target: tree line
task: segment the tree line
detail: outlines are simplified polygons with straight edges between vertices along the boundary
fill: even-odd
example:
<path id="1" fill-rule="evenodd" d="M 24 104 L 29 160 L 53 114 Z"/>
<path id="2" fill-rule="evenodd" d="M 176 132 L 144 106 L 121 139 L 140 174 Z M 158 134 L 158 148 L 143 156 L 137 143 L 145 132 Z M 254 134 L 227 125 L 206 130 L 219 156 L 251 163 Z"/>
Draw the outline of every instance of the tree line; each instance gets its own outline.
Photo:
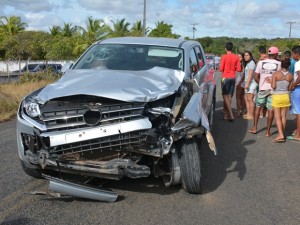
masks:
<path id="1" fill-rule="evenodd" d="M 73 60 L 77 58 L 93 43 L 100 40 L 113 37 L 136 36 L 144 36 L 143 32 L 142 21 L 137 21 L 131 24 L 124 19 L 115 21 L 111 21 L 111 26 L 105 23 L 104 20 L 88 17 L 85 26 L 79 26 L 68 23 L 64 23 L 63 27 L 55 25 L 49 28 L 49 32 L 39 31 L 29 31 L 25 29 L 29 26 L 17 16 L 6 17 L 0 15 L 0 60 Z M 250 50 L 257 55 L 258 46 L 264 46 L 268 48 L 272 45 L 277 46 L 281 51 L 290 50 L 292 46 L 300 44 L 300 39 L 283 39 L 279 38 L 271 39 L 245 38 L 219 37 L 212 38 L 210 36 L 194 39 L 201 43 L 205 51 L 220 55 L 225 53 L 224 46 L 227 41 L 233 42 L 235 46 L 235 52 L 242 52 L 246 50 Z M 149 37 L 157 37 L 180 38 L 180 35 L 173 33 L 172 29 L 173 25 L 160 21 L 156 23 L 154 28 L 146 28 L 145 35 Z M 188 36 L 184 39 L 190 39 Z"/>
<path id="2" fill-rule="evenodd" d="M 276 38 L 270 39 L 260 38 L 247 38 L 219 37 L 215 38 L 209 37 L 204 37 L 195 39 L 200 42 L 205 50 L 206 53 L 210 52 L 216 54 L 220 55 L 225 54 L 225 42 L 231 41 L 234 45 L 233 52 L 238 53 L 242 53 L 246 50 L 250 50 L 253 54 L 254 57 L 258 58 L 259 56 L 258 50 L 260 46 L 264 46 L 267 49 L 272 46 L 275 46 L 279 48 L 280 52 L 284 53 L 285 51 L 290 50 L 296 45 L 300 45 L 300 38 L 294 38 L 290 39 L 286 38 Z"/>

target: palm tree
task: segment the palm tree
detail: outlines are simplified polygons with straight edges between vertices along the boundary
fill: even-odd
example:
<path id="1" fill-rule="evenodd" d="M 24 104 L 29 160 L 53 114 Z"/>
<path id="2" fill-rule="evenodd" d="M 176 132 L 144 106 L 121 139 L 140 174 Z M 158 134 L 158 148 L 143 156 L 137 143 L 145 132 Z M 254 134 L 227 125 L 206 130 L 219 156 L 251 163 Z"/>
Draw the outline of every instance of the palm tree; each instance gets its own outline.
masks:
<path id="1" fill-rule="evenodd" d="M 82 27 L 77 27 L 78 31 L 82 32 L 82 35 L 84 40 L 83 42 L 79 41 L 78 42 L 73 52 L 74 55 L 77 55 L 81 53 L 86 49 L 92 44 L 95 42 L 105 38 L 108 33 L 108 27 L 104 22 L 102 19 L 94 19 L 90 16 L 87 21 L 86 24 L 86 29 Z"/>
<path id="2" fill-rule="evenodd" d="M 180 35 L 172 33 L 172 29 L 173 25 L 165 23 L 164 21 L 158 21 L 156 24 L 156 28 L 152 29 L 152 30 L 149 35 L 151 37 L 160 37 L 175 38 L 179 38 L 180 36 Z"/>
<path id="3" fill-rule="evenodd" d="M 64 23 L 64 25 L 62 29 L 61 30 L 62 35 L 66 37 L 72 37 L 77 31 L 77 27 L 72 25 L 71 23 Z"/>
<path id="4" fill-rule="evenodd" d="M 143 29 L 142 22 L 140 21 L 138 21 L 134 23 L 130 30 L 130 35 L 135 36 L 143 36 Z"/>
<path id="5" fill-rule="evenodd" d="M 104 38 L 107 33 L 107 27 L 103 20 L 101 19 L 94 19 L 90 16 L 87 21 L 86 24 L 86 29 L 85 29 L 82 27 L 78 27 L 78 29 L 82 31 L 83 35 L 85 38 L 88 45 L 89 45 Z"/>
<path id="6" fill-rule="evenodd" d="M 8 18 L 4 16 L 1 16 L 0 19 L 0 28 L 3 32 L 9 36 L 12 36 L 20 32 L 20 31 L 24 31 L 27 26 L 28 26 L 27 23 L 21 21 L 21 18 L 16 16 L 12 16 Z"/>
<path id="7" fill-rule="evenodd" d="M 54 26 L 56 25 L 52 26 L 52 28 L 49 27 L 50 33 L 52 36 L 55 36 L 61 33 L 62 31 L 61 27 L 59 26 Z"/>
<path id="8" fill-rule="evenodd" d="M 143 31 L 143 26 L 141 21 L 138 21 L 134 23 L 130 30 L 130 35 L 133 36 L 144 36 Z M 147 35 L 149 33 L 150 29 L 148 26 L 145 30 L 145 35 Z"/>
<path id="9" fill-rule="evenodd" d="M 109 35 L 111 37 L 119 37 L 128 36 L 129 34 L 129 30 L 128 28 L 130 24 L 131 23 L 125 22 L 125 18 L 121 20 L 117 20 L 117 22 L 111 21 L 113 24 L 113 29 L 110 28 Z"/>

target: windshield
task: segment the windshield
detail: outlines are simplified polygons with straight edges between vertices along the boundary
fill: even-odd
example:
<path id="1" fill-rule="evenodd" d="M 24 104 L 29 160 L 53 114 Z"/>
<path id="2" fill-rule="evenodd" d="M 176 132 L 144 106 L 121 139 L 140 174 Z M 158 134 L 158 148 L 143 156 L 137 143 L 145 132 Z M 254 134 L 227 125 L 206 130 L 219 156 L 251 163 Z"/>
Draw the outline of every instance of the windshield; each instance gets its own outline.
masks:
<path id="1" fill-rule="evenodd" d="M 76 64 L 73 68 L 76 69 L 97 69 L 120 70 L 147 70 L 152 68 L 156 66 L 173 69 L 179 70 L 183 70 L 183 51 L 182 49 L 167 47 L 158 46 L 140 45 L 118 44 L 96 44 L 90 48 Z"/>
<path id="2" fill-rule="evenodd" d="M 26 65 L 22 68 L 22 71 L 27 71 L 27 67 L 28 65 L 28 71 L 32 71 L 35 67 L 39 65 L 40 64 L 30 64 Z"/>

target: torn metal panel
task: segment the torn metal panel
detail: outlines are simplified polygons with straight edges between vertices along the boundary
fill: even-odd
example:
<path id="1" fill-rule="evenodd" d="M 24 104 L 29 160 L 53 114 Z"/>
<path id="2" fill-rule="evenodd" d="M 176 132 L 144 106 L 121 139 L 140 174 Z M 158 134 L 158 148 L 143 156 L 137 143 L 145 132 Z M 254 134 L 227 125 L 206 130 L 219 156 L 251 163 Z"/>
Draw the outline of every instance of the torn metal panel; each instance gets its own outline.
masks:
<path id="1" fill-rule="evenodd" d="M 217 155 L 217 149 L 212 135 L 211 132 L 207 131 L 206 134 L 207 141 L 209 145 L 209 147 L 214 153 L 214 155 Z"/>
<path id="2" fill-rule="evenodd" d="M 51 99 L 63 96 L 82 95 L 88 95 L 104 97 L 123 101 L 148 102 L 166 97 L 177 91 L 183 81 L 185 74 L 184 72 L 160 67 L 156 67 L 145 71 L 123 71 L 103 70 L 100 75 L 98 70 L 68 70 L 60 80 L 44 88 L 36 97 L 37 101 L 41 104 L 43 104 Z"/>
<path id="3" fill-rule="evenodd" d="M 159 115 L 164 114 L 162 115 L 167 115 L 171 114 L 171 110 L 170 108 L 162 107 L 155 107 L 157 108 L 152 108 L 148 109 L 148 112 L 154 114 Z"/>
<path id="4" fill-rule="evenodd" d="M 202 96 L 203 96 L 201 92 L 196 92 L 198 93 L 194 93 L 191 99 L 184 110 L 182 116 L 183 118 L 178 121 L 172 128 L 173 131 L 180 130 L 186 128 L 196 127 L 200 125 L 200 121 L 202 126 L 207 130 L 210 130 L 207 116 L 204 112 L 202 106 Z"/>
<path id="5" fill-rule="evenodd" d="M 116 201 L 118 196 L 117 193 L 105 190 L 102 190 L 85 186 L 73 183 L 52 177 L 47 179 L 49 179 L 49 189 L 55 192 L 63 193 L 69 195 L 77 197 L 90 199 L 94 200 L 110 202 L 114 202 Z"/>

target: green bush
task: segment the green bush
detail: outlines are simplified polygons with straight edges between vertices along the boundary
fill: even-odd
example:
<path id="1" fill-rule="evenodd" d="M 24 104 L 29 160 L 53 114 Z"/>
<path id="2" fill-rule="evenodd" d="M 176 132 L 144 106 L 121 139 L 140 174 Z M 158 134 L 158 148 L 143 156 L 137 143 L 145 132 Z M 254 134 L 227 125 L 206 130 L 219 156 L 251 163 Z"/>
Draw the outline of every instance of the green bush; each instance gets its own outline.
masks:
<path id="1" fill-rule="evenodd" d="M 44 80 L 45 81 L 54 81 L 60 78 L 61 76 L 61 74 L 55 74 L 52 69 L 48 69 L 41 71 L 32 73 L 28 72 L 27 72 L 20 76 L 19 81 L 20 83 L 31 82 L 36 82 Z"/>

